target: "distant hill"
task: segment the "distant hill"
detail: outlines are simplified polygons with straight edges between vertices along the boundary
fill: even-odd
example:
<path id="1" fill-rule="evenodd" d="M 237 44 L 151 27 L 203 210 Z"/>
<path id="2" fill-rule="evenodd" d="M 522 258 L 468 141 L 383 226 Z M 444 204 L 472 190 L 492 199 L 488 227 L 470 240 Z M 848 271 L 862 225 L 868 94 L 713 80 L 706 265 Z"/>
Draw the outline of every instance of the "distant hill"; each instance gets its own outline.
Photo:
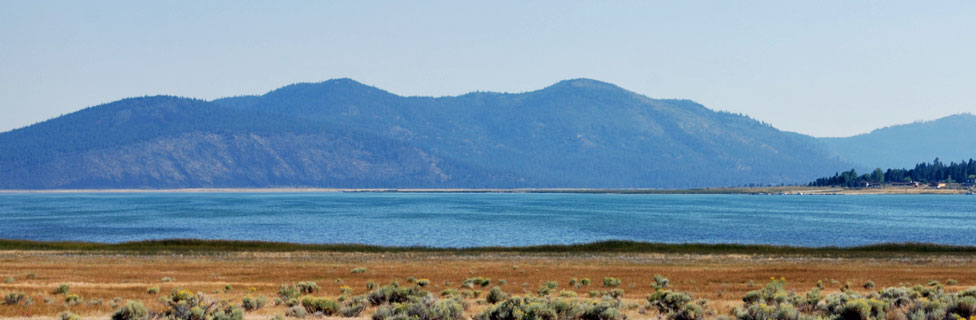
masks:
<path id="1" fill-rule="evenodd" d="M 394 188 L 423 187 L 511 188 L 528 187 L 629 188 L 679 188 L 757 184 L 805 183 L 826 174 L 851 168 L 851 164 L 832 155 L 815 138 L 783 131 L 741 115 L 713 111 L 691 101 L 652 99 L 603 82 L 586 79 L 567 80 L 540 90 L 517 94 L 480 92 L 453 97 L 403 97 L 344 78 L 317 83 L 293 84 L 259 96 L 241 96 L 207 101 L 165 96 L 130 98 L 86 109 L 51 120 L 0 134 L 0 189 L 99 188 L 282 187 Z"/>
<path id="2" fill-rule="evenodd" d="M 946 163 L 963 161 L 976 157 L 976 114 L 958 114 L 931 121 L 920 122 L 877 129 L 869 133 L 845 138 L 819 138 L 823 143 L 837 155 L 866 168 L 913 168 L 917 163 L 930 162 L 937 158 Z"/>

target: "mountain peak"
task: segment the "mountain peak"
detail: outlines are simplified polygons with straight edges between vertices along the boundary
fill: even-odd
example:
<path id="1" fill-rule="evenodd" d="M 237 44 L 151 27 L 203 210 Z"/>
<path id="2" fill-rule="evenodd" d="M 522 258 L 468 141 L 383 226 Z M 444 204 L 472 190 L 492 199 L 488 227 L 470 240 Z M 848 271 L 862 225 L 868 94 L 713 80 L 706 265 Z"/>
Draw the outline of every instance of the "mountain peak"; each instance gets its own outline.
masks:
<path id="1" fill-rule="evenodd" d="M 560 81 L 552 86 L 550 87 L 560 87 L 583 88 L 613 89 L 618 89 L 623 90 L 623 89 L 613 84 L 597 80 L 586 78 L 574 78 Z"/>

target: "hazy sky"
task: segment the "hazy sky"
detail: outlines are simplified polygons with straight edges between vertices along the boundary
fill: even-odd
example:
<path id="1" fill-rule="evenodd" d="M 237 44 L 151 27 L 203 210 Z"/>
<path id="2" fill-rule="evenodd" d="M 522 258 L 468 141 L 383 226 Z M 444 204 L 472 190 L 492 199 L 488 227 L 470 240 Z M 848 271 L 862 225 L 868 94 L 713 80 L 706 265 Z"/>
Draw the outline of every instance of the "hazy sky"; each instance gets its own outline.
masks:
<path id="1" fill-rule="evenodd" d="M 878 127 L 976 111 L 976 1 L 659 1 L 442 1 L 264 1 L 0 1 L 0 132 L 131 95 L 168 94 L 209 99 L 242 94 L 260 94 L 287 84 L 347 77 L 402 95 L 455 95 L 477 90 L 517 92 L 535 90 L 563 79 L 585 77 L 609 82 L 651 97 L 693 99 L 713 109 L 744 113 L 782 129 L 818 136 L 842 136 L 862 133 Z"/>

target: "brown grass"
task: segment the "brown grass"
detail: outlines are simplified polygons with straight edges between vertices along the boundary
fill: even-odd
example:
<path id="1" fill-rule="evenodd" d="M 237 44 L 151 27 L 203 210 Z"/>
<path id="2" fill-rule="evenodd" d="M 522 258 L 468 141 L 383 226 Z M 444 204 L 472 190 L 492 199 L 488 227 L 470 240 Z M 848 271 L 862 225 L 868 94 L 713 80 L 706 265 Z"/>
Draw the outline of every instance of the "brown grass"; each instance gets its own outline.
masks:
<path id="1" fill-rule="evenodd" d="M 962 289 L 976 284 L 976 255 L 917 254 L 886 258 L 878 257 L 771 255 L 616 254 L 484 253 L 480 254 L 428 253 L 339 253 L 322 252 L 185 254 L 151 254 L 32 251 L 0 251 L 0 279 L 16 277 L 15 283 L 0 283 L 0 294 L 19 291 L 36 299 L 33 306 L 0 306 L 0 317 L 52 316 L 70 308 L 63 305 L 63 296 L 50 294 L 59 283 L 66 283 L 86 301 L 96 297 L 106 301 L 102 306 L 76 305 L 69 309 L 82 315 L 103 317 L 112 311 L 108 304 L 115 297 L 143 300 L 152 309 L 161 308 L 156 299 L 176 288 L 189 289 L 238 303 L 252 286 L 257 293 L 273 299 L 280 283 L 315 281 L 324 289 L 318 295 L 337 296 L 341 285 L 351 286 L 358 294 L 364 293 L 366 282 L 372 280 L 381 285 L 397 279 L 404 284 L 408 277 L 431 279 L 430 291 L 437 292 L 446 288 L 458 288 L 464 279 L 479 276 L 491 278 L 494 286 L 500 278 L 506 280 L 505 291 L 515 293 L 532 292 L 547 280 L 557 281 L 562 289 L 574 290 L 584 297 L 589 290 L 602 290 L 601 279 L 606 276 L 621 278 L 628 301 L 641 302 L 653 289 L 649 287 L 655 274 L 666 275 L 675 289 L 692 293 L 697 297 L 709 299 L 712 307 L 723 313 L 738 304 L 744 292 L 761 287 L 772 277 L 786 277 L 788 288 L 806 291 L 822 279 L 830 292 L 837 291 L 846 281 L 859 290 L 866 280 L 874 280 L 878 288 L 951 279 L 959 281 L 951 290 Z M 575 278 L 591 278 L 593 283 L 588 287 L 577 289 L 569 287 L 568 280 Z M 255 313 L 263 318 L 284 312 L 284 308 L 269 306 Z M 162 294 L 155 296 L 145 293 L 148 286 L 161 286 Z M 352 275 L 351 269 L 366 266 L 368 272 Z M 57 299 L 56 303 L 44 304 L 44 297 Z M 222 293 L 228 283 L 235 289 L 229 293 Z M 26 274 L 36 272 L 36 279 L 27 279 Z M 175 282 L 160 282 L 163 277 L 173 278 Z"/>

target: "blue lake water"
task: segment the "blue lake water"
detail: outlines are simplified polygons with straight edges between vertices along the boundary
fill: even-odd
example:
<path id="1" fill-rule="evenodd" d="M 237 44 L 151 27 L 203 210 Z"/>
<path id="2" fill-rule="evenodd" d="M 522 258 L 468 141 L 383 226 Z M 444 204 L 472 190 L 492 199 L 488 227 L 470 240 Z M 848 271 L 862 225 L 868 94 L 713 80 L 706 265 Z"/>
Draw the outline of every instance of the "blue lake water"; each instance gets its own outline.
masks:
<path id="1" fill-rule="evenodd" d="M 13 239 L 119 242 L 150 239 L 183 238 L 260 240 L 311 243 L 356 243 L 386 245 L 417 245 L 442 247 L 505 246 L 578 243 L 615 239 L 676 243 L 753 243 L 809 246 L 849 246 L 888 242 L 925 242 L 976 246 L 976 196 L 957 195 L 760 196 L 744 195 L 621 195 L 599 194 L 422 194 L 386 193 L 232 193 L 0 194 L 0 238 Z"/>

